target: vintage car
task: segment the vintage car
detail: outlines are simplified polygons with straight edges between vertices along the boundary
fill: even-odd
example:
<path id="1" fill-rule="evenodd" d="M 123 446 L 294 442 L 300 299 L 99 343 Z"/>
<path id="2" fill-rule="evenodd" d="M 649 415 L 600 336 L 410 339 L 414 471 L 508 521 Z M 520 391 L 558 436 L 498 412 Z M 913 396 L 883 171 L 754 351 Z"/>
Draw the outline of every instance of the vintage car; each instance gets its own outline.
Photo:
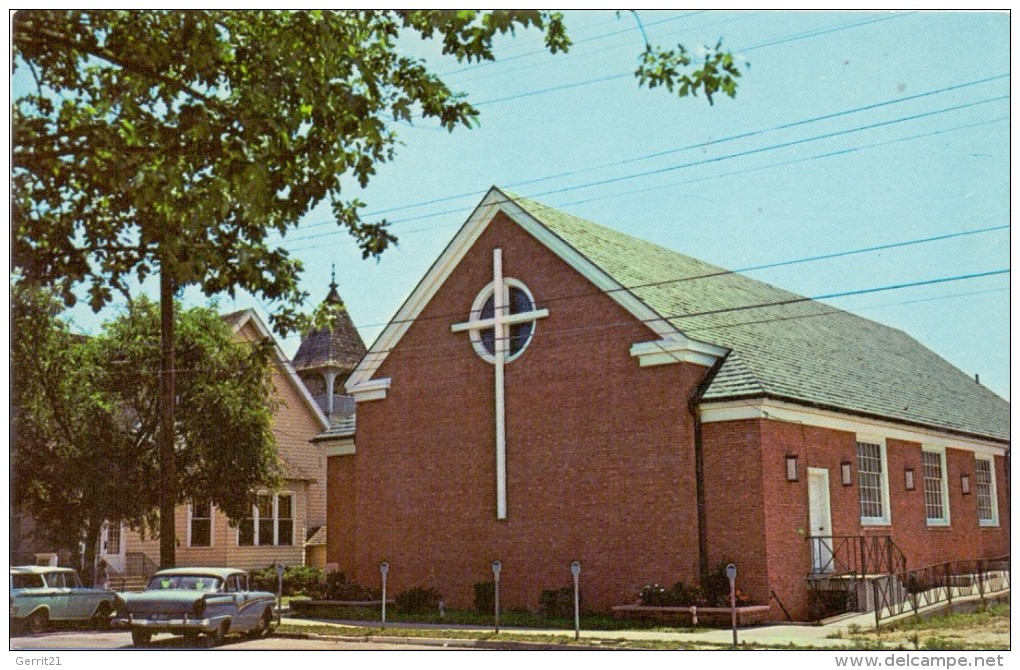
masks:
<path id="1" fill-rule="evenodd" d="M 273 608 L 276 596 L 271 592 L 249 590 L 248 574 L 239 569 L 207 567 L 161 569 L 150 579 L 144 591 L 136 593 L 123 593 L 118 596 L 113 626 L 130 628 L 134 646 L 146 647 L 154 634 L 167 633 L 184 636 L 187 644 L 196 645 L 203 634 L 206 646 L 216 646 L 229 634 L 244 634 L 254 638 L 269 634 L 273 619 Z"/>
<path id="2" fill-rule="evenodd" d="M 75 569 L 60 567 L 35 566 L 10 567 L 10 622 L 12 630 L 23 627 L 36 634 L 46 630 L 50 622 L 91 621 L 99 627 L 105 627 L 114 611 L 116 594 L 111 590 L 83 587 Z"/>

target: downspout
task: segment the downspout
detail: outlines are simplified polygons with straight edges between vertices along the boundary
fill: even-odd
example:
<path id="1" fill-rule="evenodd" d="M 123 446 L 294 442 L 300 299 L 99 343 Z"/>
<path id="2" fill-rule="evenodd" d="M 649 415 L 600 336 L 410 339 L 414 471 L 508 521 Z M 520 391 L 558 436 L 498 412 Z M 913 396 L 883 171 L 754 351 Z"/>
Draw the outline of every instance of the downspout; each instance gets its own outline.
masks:
<path id="1" fill-rule="evenodd" d="M 702 427 L 700 417 L 699 406 L 702 398 L 707 391 L 729 354 L 728 352 L 713 364 L 695 390 L 688 402 L 688 408 L 693 420 L 696 486 L 696 501 L 697 513 L 699 569 L 700 581 L 703 585 L 709 576 L 707 526 L 706 515 L 704 469 Z"/>

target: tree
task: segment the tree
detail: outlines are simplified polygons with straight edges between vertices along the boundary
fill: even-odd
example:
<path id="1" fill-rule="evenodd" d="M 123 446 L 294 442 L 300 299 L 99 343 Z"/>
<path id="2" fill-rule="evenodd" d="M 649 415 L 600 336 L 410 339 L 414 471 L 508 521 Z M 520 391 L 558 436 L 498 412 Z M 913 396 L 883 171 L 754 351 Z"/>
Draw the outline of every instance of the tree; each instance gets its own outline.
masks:
<path id="1" fill-rule="evenodd" d="M 157 528 L 160 478 L 157 438 L 159 419 L 160 320 L 158 306 L 146 299 L 136 300 L 128 312 L 105 325 L 104 333 L 90 339 L 73 335 L 57 315 L 63 306 L 46 293 L 19 283 L 14 289 L 12 307 L 12 369 L 17 410 L 15 421 L 17 438 L 12 455 L 12 504 L 26 506 L 60 546 L 76 548 L 80 539 L 86 542 L 85 564 L 91 565 L 103 520 L 120 520 L 150 533 Z M 228 325 L 210 308 L 177 309 L 176 321 L 177 402 L 182 411 L 177 414 L 175 506 L 193 498 L 209 499 L 235 522 L 249 515 L 259 488 L 276 488 L 281 478 L 272 423 L 275 406 L 268 343 L 236 342 Z"/>
<path id="2" fill-rule="evenodd" d="M 173 426 L 172 296 L 184 286 L 196 285 L 207 295 L 245 290 L 277 305 L 271 321 L 280 335 L 312 325 L 299 311 L 307 295 L 297 287 L 302 265 L 268 237 L 272 231 L 285 235 L 314 206 L 328 197 L 337 223 L 357 240 L 365 257 L 380 255 L 396 239 L 385 222 L 361 219 L 362 202 L 348 193 L 354 182 L 364 188 L 380 163 L 394 159 L 398 138 L 392 124 L 419 116 L 435 119 L 447 130 L 474 125 L 479 112 L 418 60 L 398 53 L 396 38 L 410 35 L 443 41 L 443 52 L 463 61 L 492 60 L 495 36 L 530 28 L 543 30 L 547 47 L 553 54 L 570 48 L 561 14 L 542 11 L 195 11 L 33 10 L 16 13 L 13 24 L 14 67 L 27 69 L 35 87 L 12 104 L 12 261 L 27 282 L 53 286 L 67 305 L 76 303 L 75 287 L 87 284 L 90 305 L 98 312 L 119 292 L 130 300 L 129 283 L 159 271 L 163 324 L 163 409 L 161 561 L 172 566 Z M 733 96 L 739 73 L 730 55 L 716 47 L 697 70 L 682 46 L 667 50 L 647 45 L 636 74 L 643 85 L 665 87 L 683 97 L 702 91 L 709 100 L 719 90 Z M 325 302 L 313 325 L 325 326 L 331 305 Z"/>

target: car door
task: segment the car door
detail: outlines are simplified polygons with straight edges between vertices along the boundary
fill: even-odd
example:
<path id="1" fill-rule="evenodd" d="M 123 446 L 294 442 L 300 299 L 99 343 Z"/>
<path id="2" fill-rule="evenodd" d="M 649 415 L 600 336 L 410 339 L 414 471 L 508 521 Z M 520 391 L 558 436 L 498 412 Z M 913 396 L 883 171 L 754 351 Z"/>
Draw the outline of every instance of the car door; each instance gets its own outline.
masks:
<path id="1" fill-rule="evenodd" d="M 242 632 L 248 630 L 252 625 L 249 619 L 251 614 L 246 609 L 247 594 L 240 580 L 241 575 L 235 574 L 227 576 L 226 583 L 226 592 L 231 596 L 233 604 L 231 616 L 233 620 L 231 626 L 232 630 Z"/>
<path id="2" fill-rule="evenodd" d="M 49 607 L 49 618 L 52 620 L 64 620 L 69 618 L 68 608 L 69 610 L 70 589 L 65 578 L 66 574 L 62 572 L 49 573 L 44 576 L 47 586 L 45 599 Z"/>
<path id="3" fill-rule="evenodd" d="M 67 613 L 68 618 L 79 619 L 90 619 L 97 607 L 101 597 L 94 589 L 88 589 L 83 586 L 77 573 L 65 573 L 65 586 L 68 594 Z"/>

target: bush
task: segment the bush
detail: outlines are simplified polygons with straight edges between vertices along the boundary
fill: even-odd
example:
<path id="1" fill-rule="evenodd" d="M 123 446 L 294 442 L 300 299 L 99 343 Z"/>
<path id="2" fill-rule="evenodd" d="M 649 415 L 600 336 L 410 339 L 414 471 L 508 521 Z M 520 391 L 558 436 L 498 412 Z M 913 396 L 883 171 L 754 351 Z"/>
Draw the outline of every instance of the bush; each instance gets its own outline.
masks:
<path id="1" fill-rule="evenodd" d="M 698 587 L 685 585 L 681 580 L 668 589 L 657 584 L 646 585 L 639 593 L 639 598 L 642 605 L 663 607 L 670 606 L 675 607 L 697 605 L 701 599 L 701 591 Z"/>
<path id="2" fill-rule="evenodd" d="M 493 614 L 495 606 L 495 581 L 488 581 L 474 583 L 475 598 L 474 596 L 474 604 L 476 611 L 480 614 Z"/>
<path id="3" fill-rule="evenodd" d="M 380 600 L 381 592 L 352 582 L 348 582 L 344 573 L 340 572 L 333 572 L 327 574 L 322 584 L 318 598 L 328 600 L 351 601 L 365 601 Z"/>
<path id="4" fill-rule="evenodd" d="M 295 565 L 285 567 L 283 575 L 283 589 L 282 594 L 286 596 L 301 595 L 316 595 L 321 589 L 323 574 L 319 568 Z M 268 591 L 276 593 L 278 586 L 278 579 L 275 565 L 271 565 L 264 568 L 250 573 L 250 581 L 253 589 Z"/>
<path id="5" fill-rule="evenodd" d="M 556 590 L 543 590 L 540 597 L 540 611 L 542 615 L 548 618 L 572 618 L 574 615 L 574 590 L 572 586 L 563 588 Z"/>
<path id="6" fill-rule="evenodd" d="M 417 587 L 403 591 L 395 597 L 395 606 L 397 611 L 406 614 L 412 614 L 433 613 L 438 611 L 439 603 L 442 599 L 441 594 L 433 588 Z"/>

